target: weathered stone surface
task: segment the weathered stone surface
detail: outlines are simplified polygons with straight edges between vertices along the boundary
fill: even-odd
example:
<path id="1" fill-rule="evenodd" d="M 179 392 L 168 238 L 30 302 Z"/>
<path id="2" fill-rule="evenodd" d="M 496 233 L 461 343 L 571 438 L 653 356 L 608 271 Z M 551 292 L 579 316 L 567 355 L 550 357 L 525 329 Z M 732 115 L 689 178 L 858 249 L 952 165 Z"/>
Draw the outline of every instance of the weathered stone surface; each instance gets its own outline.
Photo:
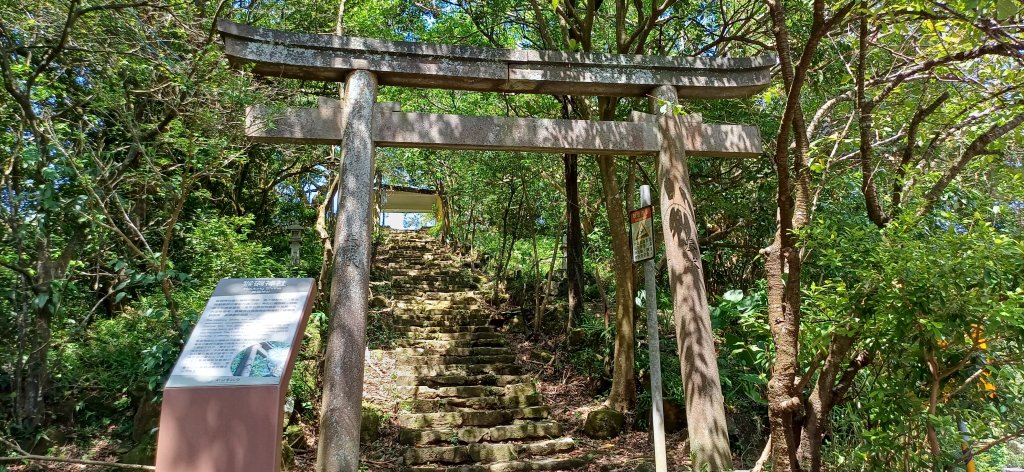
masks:
<path id="1" fill-rule="evenodd" d="M 493 347 L 503 345 L 503 340 L 499 337 L 476 339 L 426 339 L 422 338 L 413 340 L 408 339 L 397 341 L 396 345 L 403 347 L 429 347 L 441 349 L 454 348 Z"/>
<path id="2" fill-rule="evenodd" d="M 392 318 L 396 326 L 444 327 L 450 327 L 467 325 L 470 326 L 483 326 L 487 324 L 490 319 L 484 315 L 453 315 L 449 317 L 425 314 L 419 314 L 417 315 L 396 315 Z"/>
<path id="3" fill-rule="evenodd" d="M 472 340 L 495 339 L 502 339 L 501 335 L 492 330 L 482 330 L 474 332 L 432 332 L 428 331 L 424 332 L 419 332 L 409 331 L 409 338 L 419 340 L 437 340 L 441 341 L 448 340 Z"/>
<path id="4" fill-rule="evenodd" d="M 381 296 L 375 296 L 370 300 L 369 305 L 370 308 L 383 308 L 387 307 L 387 299 Z"/>
<path id="5" fill-rule="evenodd" d="M 424 365 L 404 366 L 399 369 L 403 372 L 413 374 L 420 377 L 427 376 L 445 377 L 464 376 L 492 375 L 499 376 L 514 376 L 522 374 L 523 370 L 522 366 L 511 364 L 468 364 L 466 365 L 446 365 L 436 366 Z"/>
<path id="6" fill-rule="evenodd" d="M 400 435 L 400 443 L 412 445 L 418 445 L 439 444 L 456 440 L 462 443 L 495 442 L 514 440 L 557 437 L 563 433 L 559 423 L 551 421 L 536 421 L 504 425 L 487 428 L 470 427 L 459 429 L 411 429 L 403 430 Z"/>
<path id="7" fill-rule="evenodd" d="M 398 418 L 400 442 L 413 447 L 405 453 L 406 466 L 414 470 L 472 471 L 567 470 L 582 464 L 578 459 L 563 457 L 536 460 L 529 457 L 561 454 L 574 448 L 571 438 L 561 438 L 562 430 L 558 423 L 549 419 L 550 409 L 541 404 L 541 397 L 531 378 L 520 374 L 522 367 L 515 364 L 516 357 L 502 337 L 489 327 L 490 309 L 483 305 L 482 296 L 471 287 L 473 275 L 464 273 L 460 259 L 433 252 L 436 248 L 416 233 L 390 234 L 387 244 L 377 250 L 378 264 L 385 272 L 376 274 L 377 280 L 387 280 L 390 295 L 398 298 L 389 302 L 393 312 L 404 311 L 392 318 L 396 325 L 408 327 L 398 349 L 392 351 L 397 361 L 397 394 L 404 398 Z"/>
<path id="8" fill-rule="evenodd" d="M 690 443 L 698 465 L 714 470 L 724 470 L 732 467 L 723 396 L 717 362 L 707 361 L 716 357 L 716 351 L 707 299 L 694 203 L 687 164 L 688 152 L 680 141 L 669 138 L 684 135 L 683 122 L 676 117 L 660 116 L 657 121 L 662 137 L 662 149 L 659 155 L 659 170 L 658 174 L 666 263 L 672 283 L 673 312 L 681 367 L 681 376 L 686 382 L 686 412 Z M 661 94 L 671 99 L 671 89 L 666 87 Z"/>
<path id="9" fill-rule="evenodd" d="M 547 406 L 529 407 L 500 410 L 466 410 L 454 412 L 426 413 L 400 414 L 398 418 L 399 425 L 408 428 L 426 428 L 476 426 L 493 426 L 510 423 L 514 420 L 525 419 L 546 419 L 551 412 Z"/>
<path id="10" fill-rule="evenodd" d="M 406 463 L 414 465 L 429 463 L 459 463 L 472 461 L 481 462 L 488 462 L 509 461 L 521 457 L 548 455 L 573 449 L 576 444 L 570 437 L 529 443 L 511 444 L 472 444 L 461 446 L 431 447 L 415 448 L 408 450 L 405 457 Z"/>
<path id="11" fill-rule="evenodd" d="M 391 85 L 484 91 L 603 96 L 643 96 L 659 85 L 673 85 L 681 97 L 698 99 L 747 97 L 759 91 L 771 83 L 770 70 L 778 61 L 773 57 L 739 58 L 662 57 L 589 53 L 566 53 L 550 51 L 510 50 L 377 40 L 363 38 L 286 32 L 252 27 L 221 20 L 217 25 L 225 44 L 225 52 L 233 66 L 238 67 L 253 63 L 256 74 L 304 79 L 342 81 L 348 71 L 360 69 L 378 74 L 382 85 Z"/>
<path id="12" fill-rule="evenodd" d="M 424 355 L 408 356 L 400 359 L 400 364 L 405 365 L 443 366 L 450 366 L 468 364 L 509 364 L 515 362 L 515 355 L 511 354 L 500 354 L 496 355 L 472 355 L 468 356 L 452 355 Z"/>
<path id="13" fill-rule="evenodd" d="M 624 426 L 625 417 L 622 413 L 609 409 L 600 409 L 589 412 L 583 430 L 586 435 L 594 439 L 608 439 L 618 436 L 621 432 Z"/>
<path id="14" fill-rule="evenodd" d="M 399 375 L 395 383 L 400 386 L 411 386 L 415 385 L 433 387 L 458 386 L 463 385 L 500 386 L 522 383 L 530 380 L 529 376 L 523 375 L 500 375 L 485 374 L 481 375 L 456 375 L 446 376 L 434 375 L 414 376 Z"/>
<path id="15" fill-rule="evenodd" d="M 404 348 L 395 349 L 395 353 L 400 356 L 446 355 L 461 356 L 488 356 L 499 355 L 510 352 L 507 347 L 471 347 L 467 348 L 453 347 L 449 348 L 436 346 L 428 346 L 426 347 Z"/>
<path id="16" fill-rule="evenodd" d="M 335 231 L 333 271 L 331 289 L 330 322 L 325 353 L 323 403 L 321 407 L 320 438 L 318 445 L 317 470 L 357 470 L 359 466 L 359 434 L 361 418 L 360 409 L 363 391 L 361 381 L 351 381 L 363 378 L 369 291 L 372 201 L 375 149 L 371 136 L 377 81 L 372 72 L 354 71 L 346 80 L 342 155 L 342 165 L 339 175 L 339 194 L 347 196 L 340 201 Z"/>
<path id="17" fill-rule="evenodd" d="M 446 466 L 417 466 L 410 469 L 414 472 L 516 472 L 539 471 L 560 471 L 571 470 L 585 467 L 590 461 L 590 457 L 560 457 L 531 460 L 521 460 L 474 465 Z"/>
<path id="18" fill-rule="evenodd" d="M 443 149 L 504 150 L 527 152 L 577 152 L 587 154 L 609 154 L 628 155 L 651 154 L 657 143 L 657 135 L 653 127 L 624 122 L 607 122 L 579 120 L 485 117 L 416 113 L 380 113 L 375 139 L 382 147 L 407 147 Z"/>
<path id="19" fill-rule="evenodd" d="M 430 334 L 435 333 L 444 334 L 467 333 L 494 333 L 494 328 L 490 326 L 478 326 L 457 324 L 453 326 L 435 326 L 431 327 L 415 326 L 398 326 L 395 330 L 413 334 Z"/>
<path id="20" fill-rule="evenodd" d="M 600 121 L 490 117 L 394 112 L 378 109 L 374 133 L 375 144 L 382 147 L 409 148 L 498 150 L 532 152 L 631 155 L 655 155 L 660 151 L 660 141 L 657 125 L 647 120 L 637 120 L 633 122 L 604 122 Z M 279 114 L 258 106 L 247 108 L 246 135 L 258 142 L 278 143 L 330 144 L 338 142 L 341 136 L 341 108 L 289 108 Z M 688 156 L 757 157 L 763 152 L 761 138 L 757 127 L 742 125 L 723 125 L 687 122 L 684 117 L 679 117 L 681 133 L 673 134 L 672 139 L 681 140 Z"/>
<path id="21" fill-rule="evenodd" d="M 540 405 L 540 395 L 535 395 L 516 396 L 457 397 L 453 398 L 413 400 L 410 405 L 412 411 L 420 413 L 446 411 L 453 411 L 465 409 L 506 409 Z"/>
<path id="22" fill-rule="evenodd" d="M 462 397 L 507 396 L 529 396 L 537 393 L 536 387 L 531 383 L 513 383 L 502 386 L 465 385 L 435 388 L 424 386 L 404 387 L 400 387 L 400 393 L 419 399 L 428 399 Z"/>

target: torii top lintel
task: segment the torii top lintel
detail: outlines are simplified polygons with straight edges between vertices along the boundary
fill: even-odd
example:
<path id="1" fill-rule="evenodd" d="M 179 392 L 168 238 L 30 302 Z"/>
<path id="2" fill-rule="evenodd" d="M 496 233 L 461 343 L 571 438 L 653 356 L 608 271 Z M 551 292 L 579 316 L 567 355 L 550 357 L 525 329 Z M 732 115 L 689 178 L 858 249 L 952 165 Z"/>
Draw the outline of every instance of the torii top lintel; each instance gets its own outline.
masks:
<path id="1" fill-rule="evenodd" d="M 765 88 L 770 82 L 770 69 L 778 62 L 774 56 L 740 58 L 668 57 L 499 49 L 391 41 L 353 37 L 297 33 L 257 28 L 220 19 L 217 25 L 224 42 L 226 55 L 233 66 L 254 65 L 254 72 L 263 75 L 315 80 L 343 81 L 348 72 L 359 69 L 375 72 L 381 85 L 387 85 L 495 92 L 561 94 L 595 96 L 644 96 L 660 85 L 675 86 L 681 99 L 715 99 L 747 97 Z"/>

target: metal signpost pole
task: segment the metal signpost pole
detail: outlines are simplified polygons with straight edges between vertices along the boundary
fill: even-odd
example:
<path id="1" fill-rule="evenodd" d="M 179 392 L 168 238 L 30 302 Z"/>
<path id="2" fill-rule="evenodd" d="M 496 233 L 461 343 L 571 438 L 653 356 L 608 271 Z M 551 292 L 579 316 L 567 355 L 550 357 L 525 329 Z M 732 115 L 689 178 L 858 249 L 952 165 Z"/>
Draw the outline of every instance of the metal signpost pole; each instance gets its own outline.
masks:
<path id="1" fill-rule="evenodd" d="M 656 290 L 656 271 L 654 258 L 649 258 L 644 263 L 645 290 L 647 309 L 647 321 L 649 356 L 651 379 L 652 411 L 652 430 L 655 449 L 656 472 L 663 472 L 667 471 L 666 445 L 665 440 L 661 367 L 660 362 L 660 345 L 658 324 Z M 640 189 L 641 207 L 651 206 L 651 193 L 650 186 L 644 184 Z"/>

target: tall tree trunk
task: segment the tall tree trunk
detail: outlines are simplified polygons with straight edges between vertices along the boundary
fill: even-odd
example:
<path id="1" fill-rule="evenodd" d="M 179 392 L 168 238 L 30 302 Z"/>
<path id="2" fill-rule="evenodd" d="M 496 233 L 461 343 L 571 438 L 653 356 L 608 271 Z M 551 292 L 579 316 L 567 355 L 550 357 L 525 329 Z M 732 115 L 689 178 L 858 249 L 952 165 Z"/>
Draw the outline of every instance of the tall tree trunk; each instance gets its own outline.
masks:
<path id="1" fill-rule="evenodd" d="M 21 375 L 20 388 L 16 393 L 16 413 L 18 422 L 23 430 L 32 431 L 42 425 L 45 409 L 45 399 L 44 394 L 48 380 L 47 359 L 51 337 L 49 305 L 39 308 L 34 307 L 34 303 L 29 303 L 32 308 L 32 322 L 26 334 L 27 340 L 23 373 Z M 36 292 L 36 297 L 42 294 Z"/>
<path id="2" fill-rule="evenodd" d="M 805 407 L 805 416 L 797 453 L 800 467 L 802 471 L 817 472 L 821 470 L 821 453 L 822 437 L 827 428 L 828 419 L 837 399 L 834 395 L 835 383 L 840 370 L 841 366 L 852 346 L 853 338 L 841 335 L 834 335 L 829 346 L 829 352 L 813 389 L 807 400 Z M 813 374 L 809 371 L 807 375 Z"/>
<path id="3" fill-rule="evenodd" d="M 501 233 L 501 244 L 498 256 L 494 283 L 492 286 L 491 300 L 496 303 L 499 286 L 503 283 L 506 257 L 505 254 L 510 231 L 509 226 L 509 219 L 510 213 L 515 197 L 516 189 L 515 180 L 514 178 L 509 181 L 509 196 L 503 213 Z M 515 239 L 513 236 L 512 246 L 514 247 Z M 510 248 L 509 253 L 512 253 Z"/>
<path id="4" fill-rule="evenodd" d="M 332 226 L 333 219 L 328 216 L 333 211 L 334 200 L 339 181 L 339 176 L 336 172 L 331 177 L 325 192 L 324 200 L 317 207 L 315 229 L 320 239 L 322 246 L 322 260 L 321 269 L 317 278 L 318 294 L 317 305 L 326 308 L 329 302 L 329 289 L 331 281 L 331 271 L 333 256 L 333 235 L 328 228 Z M 334 151 L 335 147 L 331 145 L 331 162 L 338 163 Z"/>
<path id="5" fill-rule="evenodd" d="M 579 319 L 583 312 L 583 286 L 582 282 L 583 270 L 583 245 L 580 215 L 578 179 L 578 154 L 564 154 L 563 158 L 567 206 L 566 259 L 566 274 L 568 286 L 568 308 L 569 324 L 574 319 Z"/>
<path id="6" fill-rule="evenodd" d="M 32 283 L 32 300 L 27 304 L 32 316 L 31 321 L 25 332 L 25 346 L 23 370 L 20 379 L 20 388 L 16 392 L 16 417 L 21 426 L 29 431 L 34 430 L 44 423 L 46 389 L 48 382 L 48 357 L 52 333 L 52 318 L 59 308 L 58 293 L 54 293 L 54 288 L 65 275 L 76 249 L 80 235 L 75 235 L 68 241 L 58 257 L 54 258 L 50 253 L 52 245 L 47 236 L 38 243 L 35 280 L 25 279 Z M 44 214 L 42 227 L 45 233 L 47 218 Z"/>
<path id="7" fill-rule="evenodd" d="M 559 245 L 556 240 L 549 264 L 546 279 L 544 283 L 542 292 L 540 292 L 538 297 L 535 312 L 535 336 L 541 332 L 543 316 L 551 294 L 551 287 L 558 253 Z"/>
<path id="8" fill-rule="evenodd" d="M 438 178 L 436 186 L 440 202 L 441 208 L 439 208 L 439 212 L 441 220 L 441 229 L 440 240 L 442 244 L 447 244 L 451 243 L 451 221 L 452 215 L 450 198 L 445 189 L 444 181 Z"/>
<path id="9" fill-rule="evenodd" d="M 793 426 L 793 411 L 800 406 L 799 399 L 795 398 L 794 383 L 798 360 L 799 321 L 786 301 L 786 282 L 784 278 L 785 257 L 781 234 L 777 233 L 774 241 L 767 251 L 765 261 L 768 303 L 768 321 L 776 348 L 776 358 L 772 366 L 772 376 L 768 383 L 767 396 L 769 411 L 770 439 L 772 446 L 772 470 L 781 472 L 798 471 Z"/>
<path id="10" fill-rule="evenodd" d="M 800 298 L 801 259 L 795 232 L 810 221 L 811 201 L 809 192 L 810 174 L 806 158 L 809 148 L 807 130 L 801 105 L 802 91 L 818 47 L 827 33 L 841 23 L 859 2 L 851 1 L 841 4 L 830 18 L 826 18 L 826 2 L 819 0 L 813 2 L 812 22 L 808 37 L 799 56 L 792 51 L 785 4 L 780 0 L 766 0 L 772 23 L 772 29 L 786 93 L 786 102 L 772 158 L 777 178 L 777 229 L 772 244 L 764 250 L 768 300 L 769 325 L 776 348 L 776 358 L 772 368 L 772 377 L 768 385 L 769 421 L 771 428 L 772 470 L 776 472 L 798 471 L 796 435 L 793 428 L 793 414 L 802 404 L 797 396 L 795 380 L 799 366 Z M 790 153 L 790 142 L 795 144 L 792 159 Z"/>
<path id="11" fill-rule="evenodd" d="M 616 176 L 613 156 L 600 156 L 598 160 L 603 191 L 611 234 L 613 255 L 613 265 L 616 281 L 616 326 L 613 368 L 613 381 L 608 403 L 611 408 L 621 411 L 629 410 L 635 403 L 636 397 L 634 365 L 635 335 L 633 313 L 633 275 L 629 241 L 626 232 L 626 221 Z"/>

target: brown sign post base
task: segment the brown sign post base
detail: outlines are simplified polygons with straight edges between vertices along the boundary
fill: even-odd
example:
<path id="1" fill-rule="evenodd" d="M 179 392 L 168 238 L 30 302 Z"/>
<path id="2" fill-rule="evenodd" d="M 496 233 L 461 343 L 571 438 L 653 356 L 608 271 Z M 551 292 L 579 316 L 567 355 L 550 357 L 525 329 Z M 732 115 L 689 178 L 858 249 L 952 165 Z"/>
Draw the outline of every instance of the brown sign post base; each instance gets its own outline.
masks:
<path id="1" fill-rule="evenodd" d="M 223 279 L 219 285 L 185 347 L 165 388 L 159 427 L 156 467 L 159 472 L 276 472 L 280 469 L 283 425 L 283 407 L 296 354 L 311 310 L 314 291 L 313 279 Z"/>
<path id="2" fill-rule="evenodd" d="M 159 472 L 231 472 L 235 471 L 276 472 L 280 469 L 283 422 L 282 408 L 287 389 L 286 385 L 235 387 L 204 387 L 169 389 L 165 391 L 160 421 L 159 443 L 156 465 Z"/>

